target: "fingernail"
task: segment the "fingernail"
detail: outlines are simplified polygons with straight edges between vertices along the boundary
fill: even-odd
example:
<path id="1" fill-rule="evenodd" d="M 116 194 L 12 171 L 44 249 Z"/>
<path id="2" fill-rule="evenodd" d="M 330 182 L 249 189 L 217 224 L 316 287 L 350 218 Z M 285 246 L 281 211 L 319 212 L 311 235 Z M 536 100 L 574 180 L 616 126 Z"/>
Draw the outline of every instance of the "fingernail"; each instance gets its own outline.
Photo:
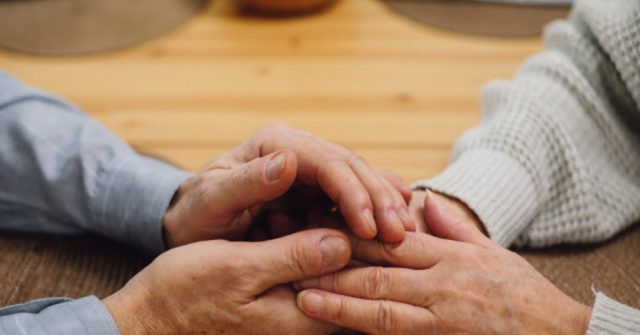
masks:
<path id="1" fill-rule="evenodd" d="M 440 215 L 441 211 L 441 204 L 436 199 L 433 192 L 429 189 L 427 189 L 426 192 L 425 197 L 426 201 L 424 205 L 424 210 L 426 214 L 427 211 L 431 213 L 430 215 L 434 216 L 435 215 L 436 216 Z"/>
<path id="2" fill-rule="evenodd" d="M 370 209 L 366 208 L 362 211 L 362 216 L 365 221 L 367 225 L 367 229 L 371 232 L 374 237 L 377 232 L 376 225 L 376 224 L 372 213 Z"/>
<path id="3" fill-rule="evenodd" d="M 432 191 L 428 188 L 427 187 L 425 197 L 428 201 L 432 201 L 433 199 L 433 195 Z"/>
<path id="4" fill-rule="evenodd" d="M 322 296 L 316 293 L 309 291 L 304 291 L 299 293 L 297 299 L 297 304 L 299 308 L 308 313 L 313 313 L 311 314 L 319 313 L 322 311 L 324 303 Z"/>
<path id="5" fill-rule="evenodd" d="M 324 238 L 320 243 L 320 246 L 322 258 L 323 271 L 326 272 L 334 271 L 344 266 L 348 262 L 349 258 L 349 252 L 347 242 L 341 238 L 333 236 Z"/>
<path id="6" fill-rule="evenodd" d="M 280 179 L 284 167 L 284 163 L 286 158 L 286 155 L 283 151 L 275 156 L 271 158 L 271 159 L 267 164 L 265 174 L 266 172 L 266 177 L 269 182 L 274 182 Z"/>
<path id="7" fill-rule="evenodd" d="M 437 208 L 438 206 L 438 205 L 437 201 L 433 201 L 435 200 L 433 192 L 429 189 L 427 187 L 425 195 L 425 207 L 427 207 L 427 202 L 429 203 L 429 207 L 432 208 Z"/>
<path id="8" fill-rule="evenodd" d="M 305 279 L 294 283 L 293 285 L 295 290 L 300 291 L 306 289 L 312 288 L 316 288 L 318 284 L 318 278 L 308 278 L 310 279 Z"/>

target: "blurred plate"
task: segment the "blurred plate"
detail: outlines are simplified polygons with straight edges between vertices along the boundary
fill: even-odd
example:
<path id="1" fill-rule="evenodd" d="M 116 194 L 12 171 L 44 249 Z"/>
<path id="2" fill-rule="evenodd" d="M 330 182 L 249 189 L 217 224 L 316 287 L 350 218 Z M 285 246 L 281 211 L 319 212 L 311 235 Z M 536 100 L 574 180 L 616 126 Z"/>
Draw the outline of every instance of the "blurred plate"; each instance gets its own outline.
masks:
<path id="1" fill-rule="evenodd" d="M 431 0 L 382 0 L 400 14 L 425 24 L 457 32 L 504 37 L 517 37 L 540 36 L 544 25 L 552 20 L 566 17 L 569 11 L 569 2 L 565 0 L 554 0 L 490 1 Z"/>
<path id="2" fill-rule="evenodd" d="M 24 52 L 48 55 L 74 55 L 115 49 L 133 45 L 169 32 L 196 14 L 206 0 L 48 0 L 0 0 L 0 46 Z"/>

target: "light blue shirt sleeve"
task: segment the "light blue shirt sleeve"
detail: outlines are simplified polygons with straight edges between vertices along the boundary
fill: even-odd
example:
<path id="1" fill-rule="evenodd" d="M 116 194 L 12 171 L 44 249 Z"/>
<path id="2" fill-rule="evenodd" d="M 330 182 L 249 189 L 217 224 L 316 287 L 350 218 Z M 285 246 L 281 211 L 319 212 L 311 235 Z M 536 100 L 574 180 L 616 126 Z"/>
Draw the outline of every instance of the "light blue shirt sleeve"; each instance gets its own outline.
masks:
<path id="1" fill-rule="evenodd" d="M 68 233 L 92 232 L 157 253 L 165 249 L 162 236 L 162 218 L 178 186 L 192 175 L 163 162 L 140 155 L 98 123 L 69 103 L 47 93 L 30 88 L 6 74 L 0 72 L 0 230 L 27 232 Z M 114 322 L 106 308 L 97 297 L 93 296 L 75 300 L 60 298 L 39 300 L 0 309 L 0 335 L 40 334 L 55 335 L 85 335 L 119 334 Z"/>
<path id="2" fill-rule="evenodd" d="M 92 232 L 157 253 L 164 250 L 161 225 L 163 216 L 177 188 L 190 174 L 164 162 L 140 155 L 97 122 L 70 104 L 49 94 L 26 87 L 14 78 L 0 72 L 0 229 L 25 232 L 69 233 L 76 232 Z"/>
<path id="3" fill-rule="evenodd" d="M 50 298 L 32 301 L 23 304 L 0 308 L 0 335 L 121 335 L 108 311 L 102 302 L 94 296 L 80 299 L 74 300 L 63 298 Z"/>

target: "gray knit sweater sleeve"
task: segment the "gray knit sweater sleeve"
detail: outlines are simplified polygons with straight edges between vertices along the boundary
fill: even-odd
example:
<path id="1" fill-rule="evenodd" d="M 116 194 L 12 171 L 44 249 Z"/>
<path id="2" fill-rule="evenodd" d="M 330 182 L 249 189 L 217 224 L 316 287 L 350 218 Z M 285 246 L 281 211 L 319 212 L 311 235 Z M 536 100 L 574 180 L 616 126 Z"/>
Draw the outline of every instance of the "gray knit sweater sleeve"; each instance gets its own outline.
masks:
<path id="1" fill-rule="evenodd" d="M 545 34 L 545 50 L 527 61 L 512 81 L 495 81 L 485 87 L 482 97 L 482 117 L 479 125 L 467 132 L 456 144 L 449 166 L 435 178 L 418 182 L 416 186 L 427 187 L 460 199 L 473 209 L 485 226 L 491 238 L 503 246 L 513 245 L 539 247 L 562 243 L 582 243 L 606 240 L 640 219 L 640 0 L 576 0 L 569 19 L 548 25 Z M 640 312 L 611 300 L 599 293 L 596 298 L 587 334 L 640 334 Z"/>
<path id="2" fill-rule="evenodd" d="M 482 97 L 483 112 L 480 124 L 466 133 L 457 143 L 449 166 L 436 178 L 416 183 L 461 199 L 473 209 L 485 225 L 492 239 L 504 246 L 513 245 L 539 247 L 565 242 L 576 243 L 603 241 L 640 219 L 640 1 L 620 0 L 585 0 L 576 2 L 569 19 L 548 25 L 545 34 L 546 49 L 527 61 L 512 81 L 494 81 L 485 87 Z"/>

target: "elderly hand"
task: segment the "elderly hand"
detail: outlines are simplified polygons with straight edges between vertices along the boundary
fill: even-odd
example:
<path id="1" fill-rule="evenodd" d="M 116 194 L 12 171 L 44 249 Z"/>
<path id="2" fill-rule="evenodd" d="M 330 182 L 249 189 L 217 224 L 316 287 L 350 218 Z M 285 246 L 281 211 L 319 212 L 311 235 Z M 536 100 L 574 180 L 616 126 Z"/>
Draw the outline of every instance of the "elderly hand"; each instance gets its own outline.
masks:
<path id="1" fill-rule="evenodd" d="M 169 250 L 161 255 L 137 275 L 119 291 L 104 300 L 122 335 L 137 334 L 169 335 L 181 334 L 329 334 L 339 328 L 332 325 L 308 318 L 295 305 L 295 291 L 283 284 L 336 271 L 346 265 L 352 255 L 348 238 L 339 231 L 324 229 L 314 229 L 263 242 L 204 241 Z"/>
<path id="2" fill-rule="evenodd" d="M 349 328 L 373 334 L 585 334 L 591 309 L 571 299 L 555 287 L 520 256 L 493 243 L 482 234 L 466 215 L 453 210 L 440 198 L 426 196 L 425 202 L 425 218 L 430 230 L 453 240 L 447 240 L 421 233 L 408 233 L 403 241 L 397 244 L 386 244 L 354 238 L 353 245 L 354 257 L 375 264 L 395 267 L 366 267 L 350 269 L 297 283 L 298 288 L 306 289 L 298 294 L 298 305 L 308 316 Z"/>
<path id="3" fill-rule="evenodd" d="M 402 240 L 405 230 L 414 230 L 415 226 L 406 205 L 411 195 L 409 190 L 397 176 L 382 173 L 371 167 L 360 157 L 345 148 L 317 138 L 306 132 L 280 124 L 272 124 L 262 129 L 246 142 L 210 163 L 198 174 L 181 185 L 164 217 L 163 225 L 168 246 L 173 247 L 201 240 L 221 238 L 235 240 L 244 238 L 254 218 L 260 214 L 263 208 L 289 191 L 294 193 L 298 189 L 305 190 L 301 194 L 313 195 L 311 203 L 323 205 L 327 211 L 336 205 L 354 234 L 364 239 L 373 239 L 376 235 L 382 240 L 388 242 L 398 242 Z M 301 198 L 300 194 L 289 198 Z M 296 222 L 301 226 L 306 222 Z M 327 195 L 330 201 L 323 200 Z"/>

